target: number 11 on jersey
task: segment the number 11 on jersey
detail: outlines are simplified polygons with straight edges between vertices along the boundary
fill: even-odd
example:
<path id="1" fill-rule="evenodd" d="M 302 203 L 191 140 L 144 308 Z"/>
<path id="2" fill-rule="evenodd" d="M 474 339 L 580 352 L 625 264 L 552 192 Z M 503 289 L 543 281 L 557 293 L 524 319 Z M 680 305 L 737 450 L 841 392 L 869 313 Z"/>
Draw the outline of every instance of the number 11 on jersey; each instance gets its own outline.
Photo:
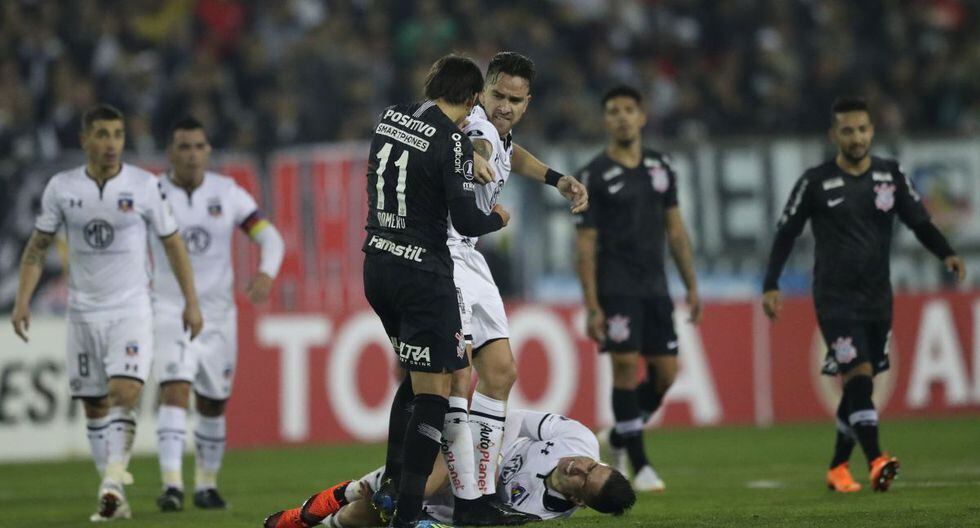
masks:
<path id="1" fill-rule="evenodd" d="M 394 164 L 398 169 L 398 174 L 395 188 L 397 200 L 397 215 L 401 217 L 407 216 L 407 208 L 405 195 L 407 182 L 407 170 L 409 158 L 409 154 L 408 150 L 404 150 Z M 385 200 L 384 187 L 385 183 L 384 174 L 387 168 L 387 164 L 393 147 L 392 143 L 386 143 L 378 152 L 376 156 L 379 160 L 379 164 L 376 171 L 377 181 L 376 185 L 377 197 L 376 209 L 380 211 L 385 210 Z"/>

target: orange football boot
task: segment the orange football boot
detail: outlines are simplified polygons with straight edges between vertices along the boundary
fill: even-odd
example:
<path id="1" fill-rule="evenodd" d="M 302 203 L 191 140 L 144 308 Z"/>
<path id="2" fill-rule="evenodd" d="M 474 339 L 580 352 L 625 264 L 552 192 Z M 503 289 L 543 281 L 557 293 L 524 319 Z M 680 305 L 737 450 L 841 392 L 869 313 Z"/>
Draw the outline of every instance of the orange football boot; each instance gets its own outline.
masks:
<path id="1" fill-rule="evenodd" d="M 304 503 L 301 509 L 301 516 L 305 521 L 315 525 L 319 523 L 329 515 L 337 512 L 348 503 L 345 496 L 347 486 L 354 482 L 349 480 L 337 484 L 329 488 L 314 495 Z"/>
<path id="2" fill-rule="evenodd" d="M 892 480 L 896 478 L 900 469 L 900 464 L 897 458 L 885 453 L 873 460 L 870 466 L 870 478 L 874 492 L 883 492 L 888 491 Z"/>
<path id="3" fill-rule="evenodd" d="M 828 488 L 833 491 L 844 493 L 858 492 L 863 488 L 854 480 L 850 471 L 848 463 L 844 462 L 833 468 L 828 470 L 826 478 Z"/>
<path id="4" fill-rule="evenodd" d="M 264 528 L 309 528 L 309 526 L 301 520 L 301 508 L 294 508 L 289 510 L 281 511 L 267 517 L 264 523 Z"/>

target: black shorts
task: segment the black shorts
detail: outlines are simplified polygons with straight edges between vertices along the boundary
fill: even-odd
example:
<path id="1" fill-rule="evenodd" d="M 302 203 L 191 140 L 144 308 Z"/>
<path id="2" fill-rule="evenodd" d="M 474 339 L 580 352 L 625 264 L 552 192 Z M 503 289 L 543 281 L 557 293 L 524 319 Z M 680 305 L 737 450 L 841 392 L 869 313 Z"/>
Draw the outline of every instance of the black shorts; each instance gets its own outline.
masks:
<path id="1" fill-rule="evenodd" d="M 645 297 L 604 295 L 599 298 L 600 305 L 605 315 L 606 325 L 606 339 L 601 349 L 604 352 L 626 352 L 637 351 L 646 356 L 671 355 L 676 356 L 678 352 L 678 342 L 673 321 L 673 301 L 668 297 Z"/>
<path id="2" fill-rule="evenodd" d="M 888 351 L 891 333 L 891 320 L 869 321 L 819 319 L 818 323 L 827 347 L 827 354 L 821 372 L 826 375 L 844 374 L 863 362 L 870 362 L 874 375 L 887 370 L 890 366 Z"/>
<path id="3" fill-rule="evenodd" d="M 364 264 L 364 285 L 366 298 L 380 319 L 391 341 L 400 365 L 408 371 L 435 372 L 451 372 L 464 368 L 469 364 L 465 351 L 455 286 L 452 278 L 398 264 L 384 257 L 375 257 L 367 255 Z"/>

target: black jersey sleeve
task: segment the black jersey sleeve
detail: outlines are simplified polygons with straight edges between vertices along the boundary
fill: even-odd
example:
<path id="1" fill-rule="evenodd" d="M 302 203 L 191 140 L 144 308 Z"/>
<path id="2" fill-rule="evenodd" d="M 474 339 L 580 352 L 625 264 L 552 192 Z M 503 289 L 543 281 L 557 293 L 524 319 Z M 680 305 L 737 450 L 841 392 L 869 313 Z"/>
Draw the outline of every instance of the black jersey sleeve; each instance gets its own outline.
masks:
<path id="1" fill-rule="evenodd" d="M 763 291 L 778 290 L 778 280 L 794 245 L 796 239 L 802 231 L 810 214 L 810 188 L 811 184 L 809 174 L 804 174 L 797 182 L 779 220 L 766 271 L 763 284 Z"/>
<path id="2" fill-rule="evenodd" d="M 794 238 L 799 236 L 811 214 L 812 192 L 812 185 L 810 173 L 805 173 L 797 182 L 792 191 L 788 201 L 778 222 L 777 227 L 778 231 Z"/>
<path id="3" fill-rule="evenodd" d="M 900 166 L 896 162 L 892 171 L 895 182 L 895 198 L 896 210 L 899 217 L 905 225 L 914 230 L 917 226 L 930 222 L 930 216 L 925 208 L 920 196 L 915 190 L 909 179 L 901 170 Z"/>
<path id="4" fill-rule="evenodd" d="M 578 171 L 574 176 L 582 185 L 586 187 L 589 197 L 589 204 L 585 211 L 575 214 L 575 223 L 578 228 L 595 228 L 596 209 L 599 207 L 597 198 L 598 196 L 597 191 L 592 183 L 596 179 L 592 177 L 591 164 Z"/>
<path id="5" fill-rule="evenodd" d="M 447 202 L 452 202 L 458 198 L 467 197 L 475 202 L 475 194 L 473 154 L 473 147 L 471 142 L 459 129 L 448 132 L 448 140 L 443 148 L 448 149 L 442 169 L 442 176 L 446 193 Z"/>
<path id="6" fill-rule="evenodd" d="M 677 178 L 676 172 L 670 163 L 670 158 L 664 155 L 661 159 L 662 163 L 668 174 L 669 184 L 668 188 L 664 194 L 664 208 L 678 207 Z"/>

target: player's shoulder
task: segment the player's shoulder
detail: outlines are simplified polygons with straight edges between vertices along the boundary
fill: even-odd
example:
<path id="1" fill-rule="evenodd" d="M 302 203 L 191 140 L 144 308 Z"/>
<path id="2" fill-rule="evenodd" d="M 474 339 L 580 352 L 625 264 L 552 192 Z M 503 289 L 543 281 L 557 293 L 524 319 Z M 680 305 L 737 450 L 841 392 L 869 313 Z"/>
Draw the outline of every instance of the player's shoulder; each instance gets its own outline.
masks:
<path id="1" fill-rule="evenodd" d="M 225 191 L 232 191 L 239 187 L 236 181 L 229 176 L 213 171 L 205 171 L 204 176 L 204 183 L 210 187 L 220 192 Z"/>
<path id="2" fill-rule="evenodd" d="M 465 127 L 462 129 L 471 140 L 482 139 L 489 141 L 494 144 L 501 143 L 500 137 L 492 123 L 490 122 L 484 109 L 479 106 L 474 106 L 467 118 Z"/>
<path id="3" fill-rule="evenodd" d="M 663 166 L 670 167 L 673 163 L 672 158 L 667 154 L 661 151 L 652 148 L 646 147 L 643 150 L 643 164 L 648 168 Z"/>
<path id="4" fill-rule="evenodd" d="M 161 186 L 161 178 L 155 174 L 145 169 L 123 162 L 120 174 L 124 179 L 126 185 L 136 188 L 157 188 Z"/>
<path id="5" fill-rule="evenodd" d="M 829 159 L 817 165 L 807 168 L 800 177 L 800 181 L 804 180 L 809 183 L 820 183 L 827 179 L 839 176 L 839 170 L 834 159 Z"/>
<path id="6" fill-rule="evenodd" d="M 872 156 L 872 171 L 884 171 L 897 174 L 902 172 L 901 164 L 897 159 L 885 157 Z"/>
<path id="7" fill-rule="evenodd" d="M 74 182 L 85 176 L 85 171 L 86 167 L 84 165 L 76 167 L 70 168 L 56 173 L 48 180 L 47 185 L 54 188 L 58 188 L 70 185 Z"/>

